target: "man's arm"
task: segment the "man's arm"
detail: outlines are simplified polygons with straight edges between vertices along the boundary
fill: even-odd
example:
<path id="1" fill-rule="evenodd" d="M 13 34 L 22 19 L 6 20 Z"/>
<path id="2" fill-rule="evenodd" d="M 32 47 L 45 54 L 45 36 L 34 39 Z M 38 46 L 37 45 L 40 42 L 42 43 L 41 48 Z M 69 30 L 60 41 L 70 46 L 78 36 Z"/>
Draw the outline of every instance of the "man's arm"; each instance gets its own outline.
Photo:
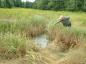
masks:
<path id="1" fill-rule="evenodd" d="M 61 22 L 62 21 L 58 21 L 54 24 L 57 24 Z"/>

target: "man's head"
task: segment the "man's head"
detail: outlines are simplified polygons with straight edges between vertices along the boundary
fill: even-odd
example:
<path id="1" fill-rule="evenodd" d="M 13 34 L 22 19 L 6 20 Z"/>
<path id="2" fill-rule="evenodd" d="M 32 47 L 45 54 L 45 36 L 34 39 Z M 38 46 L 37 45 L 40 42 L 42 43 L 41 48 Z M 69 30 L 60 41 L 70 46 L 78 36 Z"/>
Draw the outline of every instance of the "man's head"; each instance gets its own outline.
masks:
<path id="1" fill-rule="evenodd" d="M 59 18 L 59 22 L 60 21 L 64 20 L 64 16 L 62 14 Z"/>
<path id="2" fill-rule="evenodd" d="M 59 18 L 59 22 L 57 23 L 61 22 L 64 26 L 70 27 L 71 26 L 70 17 L 69 16 L 65 16 L 61 15 Z"/>
<path id="3" fill-rule="evenodd" d="M 70 18 L 71 17 L 61 15 L 59 18 L 59 21 L 69 20 Z"/>

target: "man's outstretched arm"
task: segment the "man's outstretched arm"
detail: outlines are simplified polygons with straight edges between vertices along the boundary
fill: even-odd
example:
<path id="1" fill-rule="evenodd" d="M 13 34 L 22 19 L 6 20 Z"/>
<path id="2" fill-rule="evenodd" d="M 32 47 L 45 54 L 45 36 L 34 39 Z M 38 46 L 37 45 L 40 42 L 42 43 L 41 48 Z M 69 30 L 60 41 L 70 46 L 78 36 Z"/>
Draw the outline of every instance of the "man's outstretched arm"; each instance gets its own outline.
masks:
<path id="1" fill-rule="evenodd" d="M 58 21 L 54 24 L 57 24 L 61 22 L 62 21 Z"/>

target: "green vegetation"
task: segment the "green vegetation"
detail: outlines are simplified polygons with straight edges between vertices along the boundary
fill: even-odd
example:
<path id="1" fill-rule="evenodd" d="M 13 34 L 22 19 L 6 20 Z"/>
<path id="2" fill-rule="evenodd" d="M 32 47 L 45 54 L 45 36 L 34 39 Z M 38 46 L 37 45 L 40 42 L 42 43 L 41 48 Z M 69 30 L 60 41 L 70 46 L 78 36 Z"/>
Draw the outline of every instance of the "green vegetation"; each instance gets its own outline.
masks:
<path id="1" fill-rule="evenodd" d="M 15 57 L 20 57 L 25 55 L 26 53 L 26 43 L 27 39 L 25 37 L 21 37 L 21 35 L 17 34 L 5 33 L 7 34 L 0 34 L 0 45 L 1 43 L 0 48 L 0 58 L 5 58 L 10 59 L 14 57 L 17 58 Z"/>
<path id="2" fill-rule="evenodd" d="M 33 7 L 34 8 L 46 10 L 63 10 L 76 11 L 82 11 L 80 10 L 85 11 L 86 11 L 86 2 L 85 4 L 86 0 L 37 0 L 32 4 L 34 4 Z"/>
<path id="3" fill-rule="evenodd" d="M 30 2 L 27 0 L 26 1 L 26 2 L 21 1 L 23 0 L 0 0 L 0 8 L 12 8 L 17 7 L 28 8 L 32 8 L 46 10 L 62 10 L 75 11 L 86 11 L 86 2 L 85 4 L 86 0 L 35 0 L 34 2 Z"/>
<path id="4" fill-rule="evenodd" d="M 25 2 L 24 2 L 21 0 L 0 0 L 0 8 L 9 8 L 20 7 L 27 8 L 31 8 L 32 7 L 32 3 L 27 1 Z"/>
<path id="5" fill-rule="evenodd" d="M 86 29 L 86 17 L 85 19 L 86 13 L 84 12 L 76 12 L 60 11 L 54 12 L 56 11 L 47 11 L 31 9 L 16 8 L 12 9 L 2 9 L 1 7 L 0 12 L 0 61 L 3 57 L 3 59 L 23 58 L 25 59 L 21 61 L 25 61 L 26 62 L 22 64 L 75 64 L 83 63 L 85 64 L 86 57 L 85 53 L 86 47 Z M 43 34 L 45 34 L 49 36 L 49 40 L 50 42 L 47 47 L 48 48 L 43 49 L 39 48 L 34 42 L 33 39 L 36 35 L 37 36 Z M 64 28 L 62 24 L 58 24 L 54 25 L 54 24 L 57 20 L 60 15 L 66 15 L 71 17 L 72 26 L 71 28 L 65 27 Z M 76 57 L 76 61 L 74 60 Z M 8 62 L 7 64 L 9 64 Z M 19 63 L 21 64 L 23 63 Z"/>

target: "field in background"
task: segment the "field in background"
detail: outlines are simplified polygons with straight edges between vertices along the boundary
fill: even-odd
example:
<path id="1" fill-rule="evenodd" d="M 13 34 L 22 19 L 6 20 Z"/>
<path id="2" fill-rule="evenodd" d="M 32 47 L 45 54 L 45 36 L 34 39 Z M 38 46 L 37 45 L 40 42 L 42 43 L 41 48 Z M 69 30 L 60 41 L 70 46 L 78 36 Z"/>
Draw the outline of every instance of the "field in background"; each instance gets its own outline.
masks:
<path id="1" fill-rule="evenodd" d="M 9 9 L 2 9 L 1 7 L 0 12 L 0 59 L 1 63 L 0 64 L 19 64 L 79 64 L 86 63 L 86 56 L 85 54 L 86 46 L 85 42 L 86 44 L 86 12 L 78 12 L 60 11 L 51 11 L 45 10 L 47 11 L 42 10 L 28 9 L 19 8 Z M 50 43 L 49 44 L 47 47 L 48 48 L 43 49 L 39 48 L 32 40 L 33 37 L 40 35 L 41 34 L 45 34 L 49 36 Z M 55 21 L 56 22 L 60 15 L 63 15 L 70 16 L 72 24 L 72 27 L 70 28 L 63 27 L 62 24 L 58 24 L 54 25 Z M 75 59 L 77 60 L 74 60 Z"/>

